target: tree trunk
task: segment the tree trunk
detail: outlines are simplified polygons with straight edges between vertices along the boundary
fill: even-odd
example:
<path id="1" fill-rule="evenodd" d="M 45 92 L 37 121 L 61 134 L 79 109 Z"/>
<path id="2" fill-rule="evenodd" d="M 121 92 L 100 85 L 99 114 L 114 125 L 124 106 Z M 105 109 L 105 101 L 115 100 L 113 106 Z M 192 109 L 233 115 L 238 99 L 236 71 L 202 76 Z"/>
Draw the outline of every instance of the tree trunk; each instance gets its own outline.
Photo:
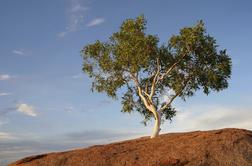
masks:
<path id="1" fill-rule="evenodd" d="M 151 138 L 154 138 L 159 135 L 159 133 L 161 129 L 160 128 L 161 120 L 160 113 L 156 111 L 154 112 L 153 112 L 155 119 L 155 123 L 152 134 Z"/>

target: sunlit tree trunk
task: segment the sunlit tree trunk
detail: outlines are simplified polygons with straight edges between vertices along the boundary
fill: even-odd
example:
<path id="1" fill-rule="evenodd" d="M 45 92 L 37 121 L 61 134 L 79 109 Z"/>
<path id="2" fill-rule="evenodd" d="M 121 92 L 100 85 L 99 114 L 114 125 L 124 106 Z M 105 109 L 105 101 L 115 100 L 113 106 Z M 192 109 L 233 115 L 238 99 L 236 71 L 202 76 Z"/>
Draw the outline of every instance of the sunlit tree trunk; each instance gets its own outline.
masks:
<path id="1" fill-rule="evenodd" d="M 153 130 L 151 137 L 152 138 L 154 138 L 158 136 L 161 129 L 160 130 L 161 121 L 161 117 L 159 112 L 158 111 L 154 111 L 153 113 L 155 118 L 155 122 Z"/>

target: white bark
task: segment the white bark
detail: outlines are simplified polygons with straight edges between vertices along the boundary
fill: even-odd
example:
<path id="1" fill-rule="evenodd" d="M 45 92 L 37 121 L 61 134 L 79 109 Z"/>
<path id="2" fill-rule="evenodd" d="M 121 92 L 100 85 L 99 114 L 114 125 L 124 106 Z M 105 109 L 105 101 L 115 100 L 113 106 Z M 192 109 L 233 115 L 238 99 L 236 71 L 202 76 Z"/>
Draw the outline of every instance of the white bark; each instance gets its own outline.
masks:
<path id="1" fill-rule="evenodd" d="M 160 130 L 161 120 L 160 112 L 157 111 L 152 102 L 152 98 L 154 94 L 155 87 L 155 83 L 158 75 L 159 73 L 159 68 L 158 70 L 153 81 L 151 92 L 151 94 L 150 95 L 141 88 L 138 81 L 137 76 L 132 75 L 133 80 L 138 90 L 138 94 L 143 102 L 145 106 L 148 110 L 154 114 L 155 120 L 155 124 L 153 130 L 153 132 L 151 138 L 153 138 L 159 135 Z M 143 95 L 143 92 L 146 95 L 146 96 Z M 148 98 L 146 98 L 147 95 Z"/>
<path id="2" fill-rule="evenodd" d="M 153 111 L 155 118 L 155 123 L 151 137 L 152 138 L 154 138 L 158 136 L 161 129 L 160 130 L 161 121 L 161 117 L 159 112 L 155 111 L 154 113 Z"/>

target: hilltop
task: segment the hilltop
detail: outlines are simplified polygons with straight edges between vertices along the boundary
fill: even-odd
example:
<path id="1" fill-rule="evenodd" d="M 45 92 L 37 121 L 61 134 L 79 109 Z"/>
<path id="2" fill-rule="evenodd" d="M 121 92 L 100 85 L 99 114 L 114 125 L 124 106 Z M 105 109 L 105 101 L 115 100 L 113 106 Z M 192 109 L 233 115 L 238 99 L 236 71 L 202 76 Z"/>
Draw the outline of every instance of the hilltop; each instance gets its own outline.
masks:
<path id="1" fill-rule="evenodd" d="M 153 139 L 146 137 L 103 145 L 96 145 L 91 147 L 63 152 L 43 154 L 24 158 L 9 165 L 10 166 L 144 166 L 142 165 L 151 166 L 200 166 L 216 165 L 227 166 L 233 165 L 234 166 L 252 166 L 252 131 L 241 129 L 219 129 L 221 130 L 202 131 L 198 131 L 182 133 L 173 133 L 163 134 Z"/>

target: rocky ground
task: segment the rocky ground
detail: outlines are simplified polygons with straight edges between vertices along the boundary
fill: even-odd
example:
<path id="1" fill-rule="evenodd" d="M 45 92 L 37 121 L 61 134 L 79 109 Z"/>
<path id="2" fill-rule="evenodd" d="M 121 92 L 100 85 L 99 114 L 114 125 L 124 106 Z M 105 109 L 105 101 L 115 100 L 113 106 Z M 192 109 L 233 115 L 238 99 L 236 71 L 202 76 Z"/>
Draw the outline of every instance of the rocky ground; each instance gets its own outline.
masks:
<path id="1" fill-rule="evenodd" d="M 63 152 L 44 154 L 25 158 L 8 165 L 11 166 L 86 166 L 185 166 L 252 166 L 252 131 L 240 129 L 219 129 L 221 130 L 203 131 L 199 131 L 183 133 L 172 133 L 160 135 L 159 137 L 152 139 L 148 137 L 144 137 L 137 139 L 114 143 L 106 145 L 98 145 L 87 148 Z"/>

